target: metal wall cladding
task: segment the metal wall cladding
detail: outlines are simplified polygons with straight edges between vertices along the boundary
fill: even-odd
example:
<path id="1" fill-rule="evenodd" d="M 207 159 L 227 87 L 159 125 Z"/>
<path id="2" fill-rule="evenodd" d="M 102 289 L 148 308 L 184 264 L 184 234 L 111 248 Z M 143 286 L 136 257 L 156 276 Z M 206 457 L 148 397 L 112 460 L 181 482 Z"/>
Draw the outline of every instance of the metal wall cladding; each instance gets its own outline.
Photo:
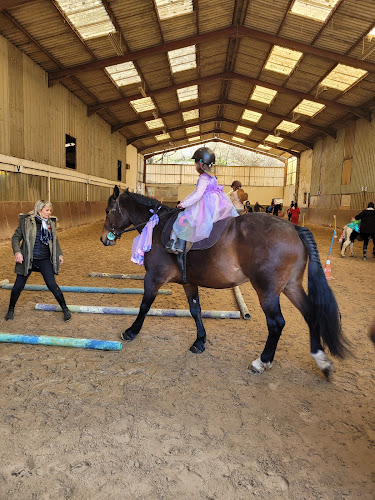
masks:
<path id="1" fill-rule="evenodd" d="M 218 179 L 219 184 L 230 186 L 233 180 L 240 180 L 243 186 L 284 186 L 284 167 L 264 167 L 242 166 L 214 166 L 214 172 Z M 146 173 L 146 184 L 196 184 L 198 178 L 196 170 L 194 165 L 168 164 L 147 164 Z"/>
<path id="2" fill-rule="evenodd" d="M 4 171 L 0 171 L 0 201 L 24 201 L 35 202 L 36 200 L 45 198 L 47 193 L 47 185 L 48 179 L 45 177 L 34 176 L 20 173 L 16 173 Z"/>
<path id="3" fill-rule="evenodd" d="M 3 105 L 0 109 L 0 153 L 59 167 L 65 168 L 65 138 L 66 134 L 76 138 L 77 158 L 76 171 L 108 179 L 117 180 L 117 161 L 121 160 L 124 166 L 126 162 L 126 140 L 121 134 L 111 134 L 110 126 L 97 115 L 88 118 L 86 106 L 77 98 L 60 85 L 49 88 L 45 72 L 3 38 L 0 36 L 0 65 L 2 72 L 0 83 L 0 89 Z"/>

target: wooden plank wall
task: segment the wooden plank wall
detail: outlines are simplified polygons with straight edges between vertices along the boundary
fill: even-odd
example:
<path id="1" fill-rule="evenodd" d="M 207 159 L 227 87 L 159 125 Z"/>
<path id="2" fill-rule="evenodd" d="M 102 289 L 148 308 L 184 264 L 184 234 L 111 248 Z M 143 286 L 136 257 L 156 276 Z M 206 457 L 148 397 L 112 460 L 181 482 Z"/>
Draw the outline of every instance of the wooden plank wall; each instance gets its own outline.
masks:
<path id="1" fill-rule="evenodd" d="M 87 118 L 87 107 L 77 98 L 60 85 L 49 88 L 46 73 L 4 38 L 0 36 L 0 153 L 55 166 L 65 168 L 65 133 L 77 139 L 77 171 L 116 181 L 117 177 L 117 161 L 121 159 L 124 169 L 127 162 L 126 147 L 126 139 L 119 133 L 111 134 L 110 126 L 96 114 Z M 136 164 L 132 167 L 136 170 Z"/>

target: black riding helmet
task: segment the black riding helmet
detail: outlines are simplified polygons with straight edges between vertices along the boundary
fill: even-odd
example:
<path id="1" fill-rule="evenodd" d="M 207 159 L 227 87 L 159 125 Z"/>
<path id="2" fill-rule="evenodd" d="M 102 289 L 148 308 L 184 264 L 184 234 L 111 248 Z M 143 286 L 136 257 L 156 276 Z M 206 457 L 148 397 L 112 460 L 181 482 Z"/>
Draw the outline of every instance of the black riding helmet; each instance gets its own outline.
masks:
<path id="1" fill-rule="evenodd" d="M 206 147 L 202 147 L 198 149 L 197 149 L 194 154 L 192 158 L 193 159 L 194 159 L 196 163 L 200 163 L 201 162 L 206 165 L 209 166 L 215 162 L 215 155 L 213 151 L 210 148 Z"/>

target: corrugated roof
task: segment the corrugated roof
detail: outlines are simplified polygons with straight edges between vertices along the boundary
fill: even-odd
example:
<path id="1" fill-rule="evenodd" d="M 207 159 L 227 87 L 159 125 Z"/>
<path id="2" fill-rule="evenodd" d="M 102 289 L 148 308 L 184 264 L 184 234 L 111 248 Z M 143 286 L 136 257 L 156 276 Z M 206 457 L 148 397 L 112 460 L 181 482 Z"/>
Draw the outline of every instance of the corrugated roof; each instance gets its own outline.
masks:
<path id="1" fill-rule="evenodd" d="M 304 150 L 317 139 L 334 133 L 341 126 L 361 116 L 369 120 L 375 92 L 375 38 L 365 36 L 375 25 L 375 3 L 371 0 L 339 0 L 324 22 L 291 13 L 291 0 L 254 0 L 247 2 L 224 0 L 165 0 L 158 2 L 163 14 L 159 14 L 153 0 L 128 0 L 94 1 L 105 10 L 104 16 L 116 30 L 113 34 L 86 39 L 54 0 L 26 0 L 12 9 L 12 1 L 1 3 L 9 8 L 0 11 L 0 33 L 43 68 L 48 74 L 51 85 L 61 83 L 87 105 L 89 114 L 96 112 L 111 125 L 114 133 L 121 133 L 143 153 L 190 143 L 186 127 L 199 125 L 201 141 L 216 137 L 230 142 L 234 136 L 246 141 L 237 146 L 258 147 L 283 120 L 297 125 L 295 131 L 282 131 L 283 140 L 269 151 L 273 154 L 285 155 Z M 363 78 L 345 90 L 320 84 L 338 64 L 363 70 Z M 284 48 L 291 54 L 299 51 L 303 55 L 289 74 L 280 72 L 272 65 L 265 67 L 275 46 Z M 173 73 L 167 56 L 188 47 L 196 47 L 196 68 Z M 119 88 L 104 68 L 126 63 L 139 75 L 139 80 Z M 250 99 L 256 86 L 277 92 L 270 104 Z M 160 141 L 145 123 L 157 119 L 161 119 L 169 136 Z M 309 100 L 322 109 L 314 117 L 294 111 L 303 100 Z M 179 102 L 177 90 L 196 86 L 198 94 L 194 101 Z M 128 103 L 149 96 L 156 108 L 138 112 Z M 182 111 L 197 109 L 200 113 L 188 123 L 183 122 Z M 257 123 L 246 121 L 246 110 L 263 114 Z M 237 125 L 253 129 L 248 137 L 234 133 Z M 93 3 L 79 1 L 80 19 L 86 19 L 85 8 Z"/>

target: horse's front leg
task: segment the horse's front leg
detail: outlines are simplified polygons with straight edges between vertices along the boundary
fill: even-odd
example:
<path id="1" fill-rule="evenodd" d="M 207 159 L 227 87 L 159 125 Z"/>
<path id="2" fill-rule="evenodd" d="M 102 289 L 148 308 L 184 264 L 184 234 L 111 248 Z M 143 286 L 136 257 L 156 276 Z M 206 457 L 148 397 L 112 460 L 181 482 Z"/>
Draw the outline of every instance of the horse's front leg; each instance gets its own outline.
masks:
<path id="1" fill-rule="evenodd" d="M 130 341 L 134 339 L 137 335 L 141 329 L 146 316 L 152 305 L 157 295 L 159 288 L 164 284 L 156 281 L 150 274 L 151 273 L 146 273 L 144 280 L 144 293 L 140 307 L 137 317 L 132 325 L 121 334 L 121 338 L 126 341 Z"/>
<path id="2" fill-rule="evenodd" d="M 190 351 L 197 354 L 201 353 L 205 350 L 206 336 L 206 332 L 204 327 L 201 316 L 201 309 L 199 299 L 198 287 L 188 284 L 184 284 L 184 288 L 189 304 L 190 312 L 195 321 L 197 329 L 197 337 L 195 341 L 191 347 L 190 346 Z"/>

